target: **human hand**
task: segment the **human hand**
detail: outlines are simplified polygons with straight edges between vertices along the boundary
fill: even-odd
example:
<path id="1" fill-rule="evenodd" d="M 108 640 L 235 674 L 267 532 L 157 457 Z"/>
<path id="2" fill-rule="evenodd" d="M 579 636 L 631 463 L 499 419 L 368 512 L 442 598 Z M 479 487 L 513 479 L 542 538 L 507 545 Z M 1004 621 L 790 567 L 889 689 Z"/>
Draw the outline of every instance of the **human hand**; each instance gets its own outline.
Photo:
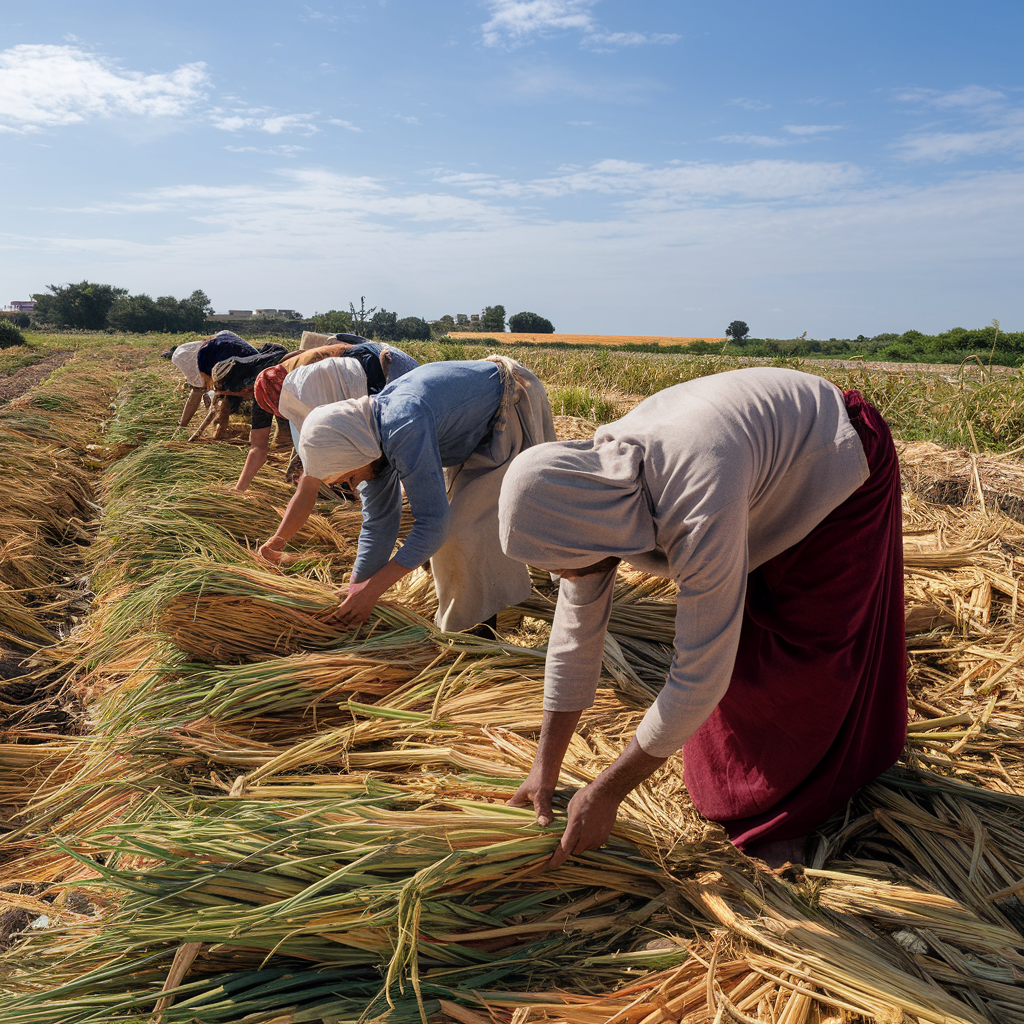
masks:
<path id="1" fill-rule="evenodd" d="M 365 622 L 373 611 L 376 604 L 377 595 L 370 585 L 372 578 L 349 584 L 347 590 L 338 591 L 337 596 L 342 599 L 338 607 L 328 616 L 326 621 L 353 628 Z"/>
<path id="2" fill-rule="evenodd" d="M 258 548 L 256 554 L 258 558 L 273 564 L 280 564 L 282 559 L 282 550 L 286 541 L 276 537 L 272 537 Z"/>
<path id="3" fill-rule="evenodd" d="M 550 781 L 544 778 L 542 773 L 535 765 L 531 770 L 527 778 L 508 801 L 508 806 L 517 807 L 533 806 L 536 816 L 537 825 L 548 826 L 553 822 L 552 799 L 555 788 L 555 780 Z"/>
<path id="4" fill-rule="evenodd" d="M 568 804 L 568 820 L 559 844 L 545 866 L 545 870 L 558 867 L 571 855 L 578 855 L 603 846 L 607 841 L 615 824 L 618 808 L 621 800 L 606 789 L 598 780 L 578 791 Z"/>

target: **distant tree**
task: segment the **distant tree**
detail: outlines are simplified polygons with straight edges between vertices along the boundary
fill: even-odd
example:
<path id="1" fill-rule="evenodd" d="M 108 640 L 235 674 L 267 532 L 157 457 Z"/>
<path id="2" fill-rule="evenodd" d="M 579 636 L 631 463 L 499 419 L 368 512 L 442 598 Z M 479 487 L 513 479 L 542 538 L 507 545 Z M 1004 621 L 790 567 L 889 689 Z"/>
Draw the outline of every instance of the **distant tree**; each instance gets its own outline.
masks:
<path id="1" fill-rule="evenodd" d="M 157 303 L 147 294 L 130 296 L 125 295 L 117 298 L 109 312 L 107 322 L 114 330 L 133 333 L 141 333 L 153 331 L 161 331 L 163 327 L 163 312 L 157 307 Z"/>
<path id="2" fill-rule="evenodd" d="M 397 322 L 397 314 L 380 308 L 373 316 L 369 322 L 369 336 L 381 341 L 398 341 Z"/>
<path id="3" fill-rule="evenodd" d="M 431 335 L 430 325 L 424 320 L 418 317 L 413 316 L 399 319 L 395 326 L 396 340 L 429 340 Z"/>
<path id="4" fill-rule="evenodd" d="M 325 334 L 350 333 L 355 333 L 352 313 L 348 311 L 331 310 L 326 313 L 313 315 L 313 322 L 317 332 Z"/>
<path id="5" fill-rule="evenodd" d="M 11 319 L 17 328 L 21 329 L 28 328 L 31 324 L 31 319 L 29 315 L 23 311 L 18 313 Z"/>
<path id="6" fill-rule="evenodd" d="M 377 307 L 372 307 L 368 309 L 365 306 L 365 296 L 361 296 L 361 304 L 359 310 L 350 302 L 350 310 L 352 318 L 352 326 L 353 332 L 361 336 L 365 336 L 370 329 L 370 324 L 373 317 L 377 311 Z"/>
<path id="7" fill-rule="evenodd" d="M 0 317 L 0 349 L 25 344 L 25 338 L 10 317 Z"/>
<path id="8" fill-rule="evenodd" d="M 749 333 L 749 327 L 744 321 L 735 320 L 729 324 L 725 331 L 725 336 L 733 340 L 735 343 L 742 344 Z"/>
<path id="9" fill-rule="evenodd" d="M 514 333 L 533 334 L 547 334 L 554 333 L 554 326 L 549 320 L 532 312 L 525 311 L 510 316 L 508 322 L 510 331 Z"/>
<path id="10" fill-rule="evenodd" d="M 164 333 L 201 332 L 205 329 L 206 315 L 212 308 L 206 293 L 196 289 L 187 299 L 179 300 L 172 296 L 162 296 L 155 300 L 145 293 L 132 296 L 122 295 L 115 300 L 107 316 L 107 325 L 114 330 L 137 333 Z"/>
<path id="11" fill-rule="evenodd" d="M 505 307 L 502 305 L 486 306 L 481 316 L 481 321 L 482 329 L 487 332 L 505 332 Z"/>
<path id="12" fill-rule="evenodd" d="M 200 332 L 205 331 L 206 317 L 214 312 L 214 308 L 209 298 L 203 290 L 197 288 L 180 305 L 183 325 L 181 330 Z"/>
<path id="13" fill-rule="evenodd" d="M 445 314 L 431 325 L 438 334 L 443 335 L 450 333 L 455 328 L 456 324 L 455 319 L 450 315 Z"/>
<path id="14" fill-rule="evenodd" d="M 36 303 L 34 314 L 42 323 L 60 327 L 89 330 L 101 330 L 107 326 L 107 316 L 116 299 L 129 293 L 126 289 L 83 281 L 77 284 L 47 286 L 47 293 L 38 293 L 31 296 Z"/>
<path id="15" fill-rule="evenodd" d="M 463 313 L 458 313 L 456 316 L 456 325 L 463 328 L 468 328 L 470 321 L 468 316 Z"/>

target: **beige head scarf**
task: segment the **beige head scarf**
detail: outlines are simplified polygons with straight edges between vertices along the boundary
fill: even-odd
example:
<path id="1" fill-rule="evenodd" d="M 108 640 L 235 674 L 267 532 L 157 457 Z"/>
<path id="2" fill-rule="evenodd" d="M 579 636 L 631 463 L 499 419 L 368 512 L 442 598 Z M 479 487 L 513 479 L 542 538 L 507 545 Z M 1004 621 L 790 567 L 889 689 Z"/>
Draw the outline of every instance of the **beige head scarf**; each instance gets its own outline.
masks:
<path id="1" fill-rule="evenodd" d="M 367 396 L 367 379 L 363 369 L 357 359 L 333 357 L 307 365 L 300 366 L 288 373 L 282 384 L 279 405 L 280 413 L 301 430 L 307 416 L 315 408 Z"/>
<path id="2" fill-rule="evenodd" d="M 503 550 L 510 557 L 542 569 L 582 568 L 611 555 L 628 560 L 630 556 L 653 550 L 656 542 L 654 522 L 642 480 L 642 448 L 612 439 L 599 443 L 592 440 L 543 443 L 528 449 L 514 459 L 503 480 L 499 502 L 499 532 Z"/>
<path id="3" fill-rule="evenodd" d="M 376 419 L 371 397 L 365 396 L 311 409 L 302 426 L 298 447 L 304 470 L 310 476 L 321 480 L 340 473 L 346 473 L 371 463 L 382 455 Z"/>

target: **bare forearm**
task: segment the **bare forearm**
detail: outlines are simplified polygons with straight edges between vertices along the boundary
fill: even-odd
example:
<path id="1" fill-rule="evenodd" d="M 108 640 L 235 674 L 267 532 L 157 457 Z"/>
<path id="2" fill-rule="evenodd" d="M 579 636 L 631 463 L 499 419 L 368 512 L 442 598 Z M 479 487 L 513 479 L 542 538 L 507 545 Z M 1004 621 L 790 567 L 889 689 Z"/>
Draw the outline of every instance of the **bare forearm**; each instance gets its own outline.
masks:
<path id="1" fill-rule="evenodd" d="M 583 711 L 545 711 L 543 713 L 541 733 L 537 751 L 534 761 L 534 770 L 538 772 L 539 777 L 553 789 L 557 786 L 558 777 L 564 757 Z"/>
<path id="2" fill-rule="evenodd" d="M 268 456 L 268 444 L 270 428 L 251 431 L 250 438 L 250 448 L 243 469 L 235 486 L 237 491 L 245 491 L 255 476 L 265 463 Z"/>
<path id="3" fill-rule="evenodd" d="M 192 388 L 192 389 L 187 399 L 178 423 L 179 428 L 187 427 L 194 415 L 200 403 L 204 393 L 201 388 Z"/>
<path id="4" fill-rule="evenodd" d="M 290 501 L 280 524 L 271 540 L 286 544 L 305 523 L 315 507 L 321 481 L 304 473 L 300 479 L 295 493 Z"/>
<path id="5" fill-rule="evenodd" d="M 655 757 L 646 753 L 634 737 L 620 756 L 594 780 L 593 785 L 599 787 L 619 801 L 646 779 L 665 763 L 668 758 L 662 757 Z"/>
<path id="6" fill-rule="evenodd" d="M 373 591 L 377 598 L 401 579 L 413 571 L 398 563 L 393 557 L 386 565 L 364 581 L 356 577 L 354 572 L 351 577 L 350 583 L 365 583 L 367 591 Z"/>

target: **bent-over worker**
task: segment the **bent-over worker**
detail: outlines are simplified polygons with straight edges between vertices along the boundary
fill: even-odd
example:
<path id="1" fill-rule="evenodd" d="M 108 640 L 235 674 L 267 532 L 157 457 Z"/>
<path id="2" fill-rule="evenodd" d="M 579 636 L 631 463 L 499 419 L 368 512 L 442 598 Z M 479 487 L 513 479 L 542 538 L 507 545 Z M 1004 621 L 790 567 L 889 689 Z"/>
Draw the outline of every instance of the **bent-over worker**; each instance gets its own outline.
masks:
<path id="1" fill-rule="evenodd" d="M 171 352 L 170 359 L 192 387 L 178 421 L 178 430 L 188 426 L 204 396 L 215 388 L 211 377 L 213 366 L 218 362 L 231 356 L 243 356 L 256 354 L 256 349 L 231 331 L 223 330 L 213 336 L 176 346 Z M 235 398 L 232 408 L 225 408 L 218 424 L 216 437 L 222 437 L 227 425 L 227 416 L 239 405 L 239 400 Z"/>
<path id="2" fill-rule="evenodd" d="M 880 414 L 855 391 L 845 393 L 820 377 L 785 369 L 752 367 L 696 379 L 659 392 L 588 440 L 543 445 L 519 456 L 505 476 L 500 499 L 501 540 L 507 555 L 562 575 L 546 662 L 542 733 L 532 769 L 510 804 L 535 807 L 539 823 L 547 825 L 563 757 L 581 714 L 594 700 L 618 561 L 675 581 L 679 589 L 673 661 L 666 681 L 625 752 L 569 803 L 567 826 L 550 865 L 604 844 L 612 830 L 621 799 L 682 747 L 687 790 L 701 814 L 724 825 L 735 845 L 776 862 L 801 859 L 807 834 L 895 761 L 904 747 L 907 707 L 899 466 L 890 433 Z"/>
<path id="3" fill-rule="evenodd" d="M 277 364 L 259 373 L 253 385 L 253 429 L 250 433 L 250 450 L 234 490 L 243 493 L 267 460 L 271 417 L 277 417 L 279 425 L 287 425 L 296 448 L 302 424 L 310 409 L 327 404 L 379 393 L 386 385 L 418 365 L 414 359 L 399 349 L 359 339 L 359 344 L 345 342 L 288 354 Z M 266 431 L 256 430 L 258 405 L 265 420 Z"/>
<path id="4" fill-rule="evenodd" d="M 554 438 L 553 419 L 544 387 L 532 373 L 507 357 L 493 356 L 483 360 L 439 362 L 418 367 L 385 388 L 382 393 L 312 409 L 303 423 L 298 447 L 305 473 L 275 535 L 260 548 L 260 555 L 274 560 L 311 512 L 321 482 L 341 482 L 360 489 L 364 517 L 348 591 L 333 618 L 352 627 L 366 620 L 380 596 L 396 582 L 429 559 L 439 603 L 436 621 L 442 630 L 458 631 L 495 618 L 498 612 L 525 599 L 532 592 L 527 568 L 502 554 L 498 537 L 497 500 L 502 478 L 510 462 L 523 449 Z M 399 534 L 403 486 L 415 524 L 402 546 L 392 555 Z"/>

